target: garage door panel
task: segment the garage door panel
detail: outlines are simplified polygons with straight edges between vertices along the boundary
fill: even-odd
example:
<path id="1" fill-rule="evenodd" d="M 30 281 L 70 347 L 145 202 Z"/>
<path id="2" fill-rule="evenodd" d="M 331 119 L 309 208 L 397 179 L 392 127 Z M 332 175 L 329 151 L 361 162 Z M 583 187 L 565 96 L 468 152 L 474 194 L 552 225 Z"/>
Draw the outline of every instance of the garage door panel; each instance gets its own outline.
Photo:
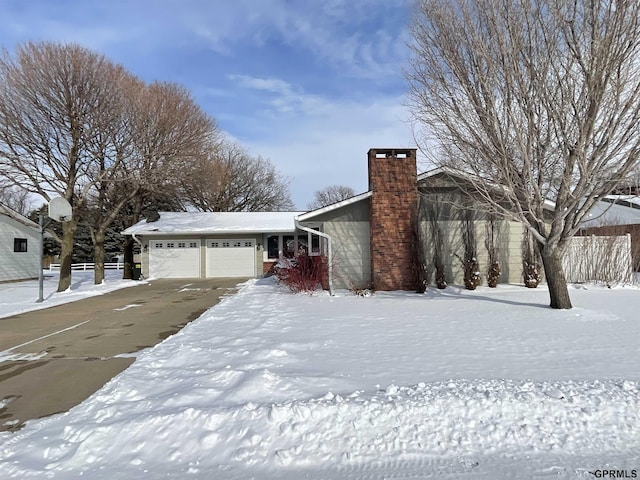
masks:
<path id="1" fill-rule="evenodd" d="M 150 276 L 157 278 L 196 278 L 200 277 L 200 241 L 197 239 L 170 239 L 166 240 L 153 240 L 149 242 L 149 264 Z"/>
<path id="2" fill-rule="evenodd" d="M 254 277 L 256 256 L 255 251 L 255 241 L 251 239 L 209 239 L 207 242 L 207 250 L 206 273 L 206 277 Z"/>

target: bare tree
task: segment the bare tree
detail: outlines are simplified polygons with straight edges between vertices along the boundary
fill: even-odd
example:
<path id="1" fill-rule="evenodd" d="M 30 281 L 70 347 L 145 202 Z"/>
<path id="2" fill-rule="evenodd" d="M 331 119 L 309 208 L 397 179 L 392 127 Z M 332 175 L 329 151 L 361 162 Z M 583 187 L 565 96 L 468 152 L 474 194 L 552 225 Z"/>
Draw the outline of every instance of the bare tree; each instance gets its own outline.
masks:
<path id="1" fill-rule="evenodd" d="M 25 216 L 29 213 L 29 208 L 30 204 L 28 191 L 20 188 L 13 184 L 9 179 L 5 178 L 0 173 L 0 203 Z"/>
<path id="2" fill-rule="evenodd" d="M 66 290 L 71 284 L 71 261 L 78 216 L 96 179 L 92 175 L 92 157 L 88 148 L 89 140 L 100 125 L 100 114 L 118 94 L 118 83 L 112 80 L 125 72 L 104 57 L 79 46 L 43 42 L 25 44 L 17 48 L 14 57 L 4 50 L 0 59 L 0 167 L 4 176 L 14 184 L 49 201 L 54 196 L 61 196 L 70 202 L 75 214 L 63 223 L 60 277 L 58 291 Z"/>
<path id="3" fill-rule="evenodd" d="M 285 211 L 293 208 L 288 189 L 288 179 L 278 172 L 273 163 L 266 158 L 249 156 L 238 144 L 223 142 L 210 142 L 208 151 L 194 163 L 182 180 L 181 195 L 186 205 L 202 211 Z"/>
<path id="4" fill-rule="evenodd" d="M 94 244 L 95 284 L 101 283 L 104 278 L 104 244 L 106 232 L 125 206 L 131 204 L 140 216 L 146 197 L 172 193 L 176 195 L 185 173 L 204 156 L 208 144 L 219 135 L 216 124 L 195 102 L 187 90 L 178 85 L 170 83 L 154 83 L 146 86 L 134 78 L 121 82 L 123 103 L 105 117 L 102 130 L 92 138 L 91 154 L 95 156 L 93 173 L 95 177 L 90 213 L 92 239 Z"/>
<path id="5" fill-rule="evenodd" d="M 633 0 L 592 1 L 532 0 L 517 2 L 494 0 L 419 0 L 411 30 L 414 39 L 412 65 L 407 75 L 410 86 L 410 102 L 417 124 L 425 127 L 423 140 L 436 155 L 435 161 L 467 174 L 475 190 L 490 209 L 504 217 L 520 220 L 533 235 L 542 258 L 552 308 L 572 308 L 561 261 L 568 241 L 576 232 L 583 218 L 599 198 L 608 193 L 638 165 L 640 146 L 640 75 L 638 69 L 640 38 L 640 2 Z M 502 190 L 496 199 L 496 186 Z"/>
<path id="6" fill-rule="evenodd" d="M 307 208 L 310 210 L 314 210 L 331 204 L 336 203 L 354 196 L 355 192 L 351 187 L 343 185 L 332 185 L 314 192 L 314 200 L 308 204 Z"/>

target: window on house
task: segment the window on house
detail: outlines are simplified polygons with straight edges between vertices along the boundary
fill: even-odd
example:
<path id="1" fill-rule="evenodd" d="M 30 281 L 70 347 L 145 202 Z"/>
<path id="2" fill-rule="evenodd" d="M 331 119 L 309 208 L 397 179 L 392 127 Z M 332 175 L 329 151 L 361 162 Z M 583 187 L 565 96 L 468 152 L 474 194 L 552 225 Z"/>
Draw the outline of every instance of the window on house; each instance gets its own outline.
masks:
<path id="1" fill-rule="evenodd" d="M 190 242 L 190 248 L 197 248 L 197 243 L 195 242 Z"/>
<path id="2" fill-rule="evenodd" d="M 267 238 L 267 249 L 268 259 L 273 260 L 277 260 L 279 257 L 279 235 L 274 235 Z"/>
<path id="3" fill-rule="evenodd" d="M 293 258 L 296 252 L 295 237 L 294 235 L 283 235 L 283 256 L 286 258 Z"/>
<path id="4" fill-rule="evenodd" d="M 26 238 L 14 238 L 14 252 L 26 252 L 28 251 L 28 247 L 27 240 Z"/>
<path id="5" fill-rule="evenodd" d="M 319 255 L 320 253 L 320 237 L 319 235 L 311 234 L 311 254 L 314 255 Z"/>

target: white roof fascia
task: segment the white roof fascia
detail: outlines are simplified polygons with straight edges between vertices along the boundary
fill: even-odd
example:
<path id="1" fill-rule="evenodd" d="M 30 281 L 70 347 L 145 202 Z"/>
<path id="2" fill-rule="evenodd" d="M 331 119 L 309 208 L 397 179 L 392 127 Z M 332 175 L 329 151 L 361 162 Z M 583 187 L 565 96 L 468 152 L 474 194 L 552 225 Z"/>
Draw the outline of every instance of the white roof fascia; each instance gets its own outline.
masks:
<path id="1" fill-rule="evenodd" d="M 172 231 L 164 230 L 140 230 L 129 232 L 129 228 L 120 233 L 124 235 L 151 236 L 197 236 L 220 235 L 243 235 L 248 234 L 252 235 L 256 234 L 275 233 L 295 233 L 295 228 L 293 229 L 244 230 L 210 230 L 184 231 L 176 230 Z"/>
<path id="2" fill-rule="evenodd" d="M 39 231 L 39 225 L 28 218 L 24 216 L 10 208 L 4 205 L 0 204 L 0 214 L 4 215 L 30 228 L 33 228 Z"/>
<path id="3" fill-rule="evenodd" d="M 303 214 L 296 217 L 296 220 L 301 221 L 305 221 L 319 215 L 344 207 L 368 198 L 372 196 L 372 191 L 367 191 L 344 200 Z"/>

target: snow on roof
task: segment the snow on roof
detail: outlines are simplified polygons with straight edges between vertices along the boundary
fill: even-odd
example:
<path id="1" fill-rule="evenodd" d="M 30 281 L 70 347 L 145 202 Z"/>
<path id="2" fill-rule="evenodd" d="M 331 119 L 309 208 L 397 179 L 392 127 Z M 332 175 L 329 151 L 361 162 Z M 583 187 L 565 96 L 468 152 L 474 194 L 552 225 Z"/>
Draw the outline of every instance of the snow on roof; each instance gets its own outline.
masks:
<path id="1" fill-rule="evenodd" d="M 139 234 L 152 235 L 157 235 L 169 233 L 190 234 L 215 233 L 256 233 L 279 232 L 295 232 L 294 218 L 305 212 L 159 212 L 160 219 L 156 221 L 147 223 L 147 220 L 143 220 L 123 231 L 125 235 Z"/>
<path id="2" fill-rule="evenodd" d="M 640 224 L 640 209 L 604 201 L 596 202 L 596 204 L 582 222 L 582 227 L 589 227 L 611 225 L 621 225 Z M 611 196 L 605 197 L 610 198 Z"/>
<path id="3" fill-rule="evenodd" d="M 28 218 L 24 216 L 12 209 L 4 205 L 0 204 L 0 215 L 4 215 L 15 220 L 24 225 L 31 228 L 39 229 L 39 225 Z"/>
<path id="4" fill-rule="evenodd" d="M 309 212 L 304 213 L 298 217 L 298 221 L 304 221 L 314 217 L 318 215 L 338 209 L 368 198 L 372 196 L 372 191 L 368 191 L 349 198 L 320 208 Z"/>
<path id="5" fill-rule="evenodd" d="M 625 205 L 625 203 L 632 204 L 629 206 L 633 206 L 633 208 L 640 208 L 640 196 L 636 195 L 609 195 L 604 198 L 610 199 L 617 203 L 621 205 Z"/>

